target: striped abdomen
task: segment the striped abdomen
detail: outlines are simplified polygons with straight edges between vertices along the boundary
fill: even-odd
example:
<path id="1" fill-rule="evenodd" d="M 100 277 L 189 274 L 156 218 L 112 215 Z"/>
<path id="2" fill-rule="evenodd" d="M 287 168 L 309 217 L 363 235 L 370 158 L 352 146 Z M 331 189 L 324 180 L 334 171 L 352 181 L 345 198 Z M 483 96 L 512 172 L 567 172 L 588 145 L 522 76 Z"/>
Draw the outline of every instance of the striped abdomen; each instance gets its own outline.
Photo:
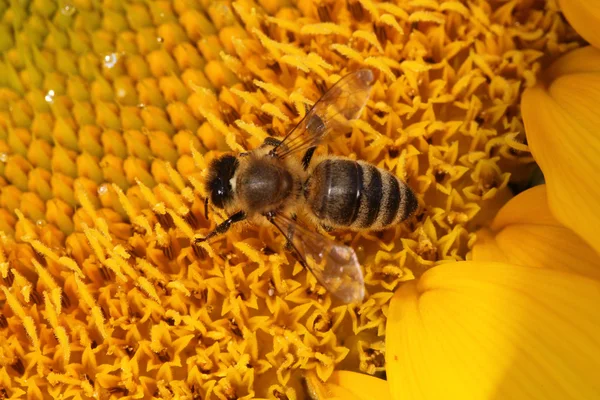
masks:
<path id="1" fill-rule="evenodd" d="M 334 227 L 342 227 L 357 230 L 379 230 L 402 221 L 409 217 L 416 209 L 418 205 L 417 199 L 409 187 L 390 173 L 365 162 L 345 159 L 327 159 L 318 164 L 312 173 L 306 185 L 305 194 L 309 207 L 322 223 Z"/>

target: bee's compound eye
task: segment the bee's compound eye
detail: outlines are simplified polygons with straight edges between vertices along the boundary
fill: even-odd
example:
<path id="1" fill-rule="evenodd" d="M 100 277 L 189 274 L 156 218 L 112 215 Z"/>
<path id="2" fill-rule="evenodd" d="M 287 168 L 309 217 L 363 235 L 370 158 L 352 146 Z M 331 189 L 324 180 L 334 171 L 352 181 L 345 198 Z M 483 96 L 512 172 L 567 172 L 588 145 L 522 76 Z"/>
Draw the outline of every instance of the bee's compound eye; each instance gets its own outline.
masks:
<path id="1" fill-rule="evenodd" d="M 209 188 L 211 195 L 211 201 L 213 205 L 219 208 L 223 208 L 226 202 L 233 196 L 233 192 L 230 181 L 234 175 L 237 168 L 238 162 L 234 155 L 226 155 L 216 160 L 215 160 L 211 166 L 211 173 L 212 177 L 209 180 Z"/>
<path id="2" fill-rule="evenodd" d="M 224 202 L 225 202 L 225 198 L 228 192 L 226 185 L 227 185 L 225 181 L 220 178 L 216 178 L 213 184 L 213 189 L 211 193 L 211 201 L 216 207 L 223 208 Z"/>

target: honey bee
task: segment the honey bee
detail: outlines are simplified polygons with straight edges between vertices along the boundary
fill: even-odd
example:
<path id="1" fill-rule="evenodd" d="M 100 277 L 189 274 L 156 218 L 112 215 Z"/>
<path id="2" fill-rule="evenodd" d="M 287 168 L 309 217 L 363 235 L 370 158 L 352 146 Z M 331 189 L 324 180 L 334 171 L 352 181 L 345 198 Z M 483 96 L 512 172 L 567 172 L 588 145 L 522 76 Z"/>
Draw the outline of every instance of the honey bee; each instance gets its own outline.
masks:
<path id="1" fill-rule="evenodd" d="M 368 69 L 361 69 L 343 77 L 320 98 L 297 125 L 281 141 L 269 136 L 260 147 L 249 152 L 223 155 L 211 162 L 205 183 L 213 206 L 226 210 L 229 218 L 220 224 L 204 238 L 198 238 L 195 242 L 202 242 L 225 232 L 234 224 L 244 220 L 257 224 L 271 224 L 284 236 L 298 261 L 311 272 L 326 289 L 345 303 L 361 302 L 365 293 L 362 269 L 352 248 L 338 243 L 297 223 L 295 216 L 301 213 L 323 227 L 354 230 L 381 230 L 405 220 L 416 210 L 418 203 L 413 191 L 402 181 L 392 174 L 369 163 L 336 156 L 325 156 L 315 162 L 316 166 L 310 166 L 317 145 L 327 137 L 348 132 L 351 121 L 359 117 L 368 99 L 375 80 L 373 72 Z M 208 197 L 204 206 L 207 213 L 208 201 Z"/>

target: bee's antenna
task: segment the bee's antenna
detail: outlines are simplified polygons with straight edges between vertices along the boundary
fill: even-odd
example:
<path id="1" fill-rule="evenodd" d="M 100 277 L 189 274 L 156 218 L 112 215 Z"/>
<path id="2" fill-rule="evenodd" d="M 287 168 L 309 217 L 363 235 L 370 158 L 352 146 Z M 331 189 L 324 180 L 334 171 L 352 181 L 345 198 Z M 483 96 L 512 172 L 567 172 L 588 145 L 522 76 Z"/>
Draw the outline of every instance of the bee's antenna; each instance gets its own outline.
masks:
<path id="1" fill-rule="evenodd" d="M 205 218 L 208 219 L 208 209 L 209 199 L 210 198 L 206 197 L 204 203 Z"/>

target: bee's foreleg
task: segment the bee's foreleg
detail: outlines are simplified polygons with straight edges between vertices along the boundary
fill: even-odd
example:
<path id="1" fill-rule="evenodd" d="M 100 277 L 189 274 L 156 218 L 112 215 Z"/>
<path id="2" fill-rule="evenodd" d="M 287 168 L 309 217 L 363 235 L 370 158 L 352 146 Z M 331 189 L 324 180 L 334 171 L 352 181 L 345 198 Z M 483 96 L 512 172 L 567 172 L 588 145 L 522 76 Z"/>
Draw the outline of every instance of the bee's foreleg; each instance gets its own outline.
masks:
<path id="1" fill-rule="evenodd" d="M 234 223 L 242 221 L 246 219 L 246 215 L 244 211 L 238 211 L 220 224 L 212 231 L 208 235 L 203 238 L 196 238 L 195 241 L 197 243 L 203 242 L 217 235 L 223 234 L 223 233 L 227 232 Z"/>

